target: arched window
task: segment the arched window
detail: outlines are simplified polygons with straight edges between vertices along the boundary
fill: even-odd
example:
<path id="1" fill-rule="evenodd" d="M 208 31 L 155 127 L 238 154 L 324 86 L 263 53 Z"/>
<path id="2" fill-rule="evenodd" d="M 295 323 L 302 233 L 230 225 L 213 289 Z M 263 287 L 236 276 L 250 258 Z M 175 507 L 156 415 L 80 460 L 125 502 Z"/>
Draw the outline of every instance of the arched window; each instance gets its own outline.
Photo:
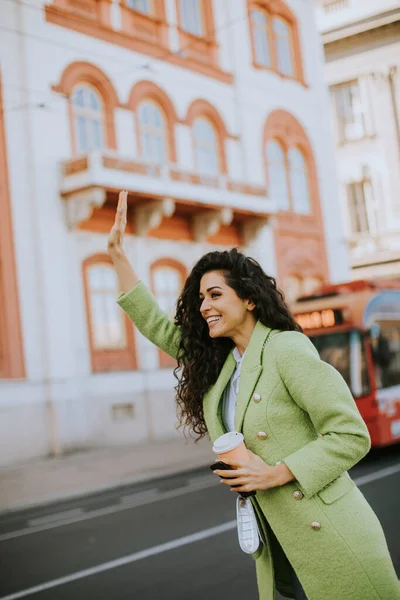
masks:
<path id="1" fill-rule="evenodd" d="M 285 20 L 276 16 L 273 21 L 273 27 L 277 67 L 278 72 L 287 76 L 293 76 L 294 74 L 293 54 L 292 47 L 292 32 L 290 24 Z"/>
<path id="2" fill-rule="evenodd" d="M 90 342 L 92 357 L 92 366 L 94 371 L 123 370 L 135 368 L 132 327 L 127 324 L 126 317 L 119 308 L 115 301 L 119 291 L 118 280 L 114 269 L 108 258 L 100 256 L 87 259 L 84 264 L 84 273 L 86 300 L 88 315 Z"/>
<path id="3" fill-rule="evenodd" d="M 264 142 L 266 146 L 266 166 L 267 176 L 270 182 L 270 193 L 274 199 L 278 199 L 278 191 L 280 200 L 276 203 L 281 211 L 289 211 L 307 217 L 316 215 L 319 210 L 318 185 L 312 147 L 305 131 L 301 125 L 291 114 L 281 110 L 276 110 L 268 117 L 264 132 Z M 286 176 L 285 181 L 283 174 L 285 168 Z M 287 200 L 282 202 L 282 198 Z"/>
<path id="4" fill-rule="evenodd" d="M 166 258 L 156 261 L 151 268 L 151 275 L 153 292 L 162 310 L 173 320 L 175 316 L 177 301 L 182 289 L 186 275 L 186 270 L 184 266 L 175 260 Z M 160 350 L 159 354 L 160 360 L 160 367 L 171 367 L 176 366 L 176 360 Z"/>
<path id="5" fill-rule="evenodd" d="M 253 34 L 254 54 L 254 59 L 256 64 L 263 67 L 271 67 L 271 56 L 269 43 L 268 20 L 269 16 L 267 12 L 258 8 L 254 8 L 251 12 L 251 25 Z"/>
<path id="6" fill-rule="evenodd" d="M 100 149 L 104 147 L 104 113 L 102 100 L 96 90 L 87 84 L 83 84 L 78 86 L 74 89 L 72 97 L 73 117 L 75 134 L 76 148 L 77 152 L 82 153 L 86 153 L 96 149 Z"/>
<path id="7" fill-rule="evenodd" d="M 181 291 L 182 281 L 181 273 L 175 268 L 167 266 L 160 266 L 154 270 L 153 276 L 154 292 L 160 306 L 168 315 L 171 319 L 175 317 L 176 304 L 180 291 Z"/>
<path id="8" fill-rule="evenodd" d="M 167 129 L 166 120 L 160 107 L 154 102 L 150 100 L 145 100 L 138 106 L 138 120 L 140 132 L 140 143 L 141 153 L 144 159 L 159 164 L 166 163 L 168 154 L 167 149 Z"/>
<path id="9" fill-rule="evenodd" d="M 290 204 L 288 184 L 287 163 L 284 149 L 279 141 L 275 140 L 269 140 L 266 145 L 267 170 L 268 174 L 269 195 L 276 203 L 279 211 L 286 211 L 290 210 Z"/>
<path id="10" fill-rule="evenodd" d="M 291 193 L 294 212 L 305 215 L 310 214 L 310 204 L 309 179 L 306 161 L 302 152 L 299 148 L 291 147 L 288 154 L 289 161 L 290 179 Z"/>
<path id="11" fill-rule="evenodd" d="M 202 9 L 202 0 L 179 0 L 180 19 L 181 27 L 184 31 L 200 37 L 204 34 L 204 27 Z"/>
<path id="12" fill-rule="evenodd" d="M 219 173 L 218 141 L 215 129 L 210 121 L 202 116 L 195 119 L 193 125 L 193 129 L 195 156 L 196 166 L 199 173 L 206 175 L 215 175 Z"/>

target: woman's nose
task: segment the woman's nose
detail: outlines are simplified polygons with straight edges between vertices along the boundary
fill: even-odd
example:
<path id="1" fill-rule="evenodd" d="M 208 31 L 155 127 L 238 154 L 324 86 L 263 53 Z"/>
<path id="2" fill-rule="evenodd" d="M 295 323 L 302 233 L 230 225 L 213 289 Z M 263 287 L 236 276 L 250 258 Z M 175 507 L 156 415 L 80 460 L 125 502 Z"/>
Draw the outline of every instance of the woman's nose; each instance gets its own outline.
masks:
<path id="1" fill-rule="evenodd" d="M 205 297 L 202 302 L 200 307 L 200 311 L 202 314 L 204 313 L 208 310 L 209 306 L 208 300 Z"/>

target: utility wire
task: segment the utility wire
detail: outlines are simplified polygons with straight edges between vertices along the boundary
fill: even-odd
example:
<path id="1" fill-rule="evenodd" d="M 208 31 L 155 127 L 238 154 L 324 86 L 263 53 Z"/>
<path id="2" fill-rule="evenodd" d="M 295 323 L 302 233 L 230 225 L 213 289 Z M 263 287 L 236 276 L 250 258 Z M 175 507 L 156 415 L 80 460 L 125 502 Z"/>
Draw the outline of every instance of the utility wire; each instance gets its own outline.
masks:
<path id="1" fill-rule="evenodd" d="M 12 33 L 25 37 L 29 37 L 59 48 L 64 48 L 77 51 L 75 46 L 56 42 L 39 35 L 3 26 L 0 26 L 0 30 L 6 31 Z M 176 51 L 172 51 L 168 49 L 158 57 L 152 60 L 164 60 L 170 56 L 181 55 L 198 41 L 195 39 L 183 46 Z M 117 74 L 115 78 L 123 77 L 128 74 L 131 74 L 137 71 L 145 69 L 151 69 L 151 62 L 138 65 L 130 66 L 125 70 Z M 234 19 L 218 27 L 215 27 L 211 32 L 212 34 L 229 28 L 235 23 L 247 20 L 247 13 L 246 15 Z M 90 50 L 88 52 L 106 61 L 118 62 L 119 66 L 123 61 L 126 65 L 128 62 Z M 20 5 L 43 12 L 43 8 L 32 5 L 28 2 L 15 0 L 7 0 L 16 5 Z M 30 105 L 21 105 L 23 106 L 5 109 L 5 112 L 10 111 L 30 109 Z M 71 17 L 87 24 L 87 20 L 71 13 Z M 39 91 L 32 88 L 20 86 L 12 86 L 38 93 Z M 33 107 L 44 108 L 43 103 L 39 103 Z M 45 103 L 47 106 L 55 101 L 55 99 Z M 3 82 L 4 86 L 13 85 Z M 48 93 L 47 89 L 41 93 Z M 115 47 L 120 48 L 116 43 Z M 136 51 L 131 51 L 138 55 Z M 182 64 L 181 68 L 185 68 Z"/>

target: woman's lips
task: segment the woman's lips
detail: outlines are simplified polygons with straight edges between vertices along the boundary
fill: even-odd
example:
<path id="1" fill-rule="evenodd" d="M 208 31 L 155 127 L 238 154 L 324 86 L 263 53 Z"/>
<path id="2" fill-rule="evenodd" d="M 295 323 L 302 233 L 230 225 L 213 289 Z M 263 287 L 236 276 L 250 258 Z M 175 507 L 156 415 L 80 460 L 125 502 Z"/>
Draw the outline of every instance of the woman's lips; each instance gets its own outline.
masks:
<path id="1" fill-rule="evenodd" d="M 221 316 L 218 320 L 214 320 L 208 323 L 209 329 L 210 329 L 220 322 L 222 318 Z"/>

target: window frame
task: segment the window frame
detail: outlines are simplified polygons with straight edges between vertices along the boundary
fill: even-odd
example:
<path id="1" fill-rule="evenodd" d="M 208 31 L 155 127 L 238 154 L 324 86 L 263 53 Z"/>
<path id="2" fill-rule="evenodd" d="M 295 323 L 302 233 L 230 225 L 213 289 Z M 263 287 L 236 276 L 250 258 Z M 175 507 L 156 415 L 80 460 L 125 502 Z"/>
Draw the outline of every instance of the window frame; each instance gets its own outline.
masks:
<path id="1" fill-rule="evenodd" d="M 71 150 L 73 155 L 77 155 L 77 149 L 75 136 L 74 119 L 71 97 L 74 89 L 82 84 L 87 85 L 95 89 L 100 96 L 103 103 L 104 115 L 104 148 L 115 150 L 117 149 L 117 144 L 115 126 L 114 111 L 120 104 L 118 97 L 111 82 L 105 74 L 98 68 L 90 63 L 78 61 L 69 64 L 63 72 L 59 82 L 52 88 L 55 92 L 63 94 L 68 100 L 67 107 L 70 130 Z"/>
<path id="2" fill-rule="evenodd" d="M 255 5 L 249 10 L 250 25 L 252 33 L 251 37 L 253 56 L 253 61 L 254 65 L 258 68 L 267 69 L 273 69 L 274 59 L 274 51 L 273 44 L 271 44 L 272 39 L 271 36 L 270 22 L 271 18 L 271 14 L 266 10 L 260 6 Z M 257 48 L 255 31 L 258 27 L 254 20 L 254 13 L 258 12 L 264 15 L 266 19 L 266 23 L 264 32 L 266 36 L 266 45 L 268 49 L 269 60 L 269 64 L 265 64 L 258 62 L 257 57 Z"/>
<path id="3" fill-rule="evenodd" d="M 367 133 L 366 118 L 366 108 L 363 101 L 361 86 L 358 79 L 354 79 L 331 86 L 330 90 L 332 94 L 336 120 L 336 126 L 338 138 L 340 144 L 345 144 L 358 141 L 366 137 Z M 351 100 L 349 104 L 352 118 L 351 122 L 346 119 L 346 115 L 342 114 L 343 95 L 346 90 L 350 93 Z M 356 87 L 358 95 L 358 103 L 354 103 L 352 91 Z M 348 129 L 352 127 L 355 129 L 359 127 L 359 133 L 349 134 Z"/>
<path id="4" fill-rule="evenodd" d="M 136 109 L 136 121 L 138 152 L 142 159 L 152 164 L 161 165 L 170 162 L 171 158 L 170 137 L 168 116 L 160 103 L 156 100 L 150 97 L 143 97 L 138 103 Z M 147 158 L 144 154 L 142 125 L 140 117 L 140 111 L 142 106 L 147 103 L 152 105 L 158 109 L 162 118 L 164 125 L 163 131 L 164 145 L 164 160 L 160 162 L 151 158 Z M 151 127 L 151 133 L 155 132 Z"/>
<path id="5" fill-rule="evenodd" d="M 279 15 L 275 15 L 272 20 L 273 43 L 274 45 L 274 53 L 276 61 L 276 69 L 279 75 L 283 77 L 290 78 L 294 78 L 296 74 L 296 66 L 294 48 L 294 40 L 293 25 L 290 21 L 283 17 Z M 282 37 L 276 31 L 275 24 L 279 22 L 284 23 L 287 27 L 288 32 L 287 41 L 289 47 L 290 61 L 292 73 L 285 73 L 280 69 L 279 64 L 278 39 Z"/>
<path id="6" fill-rule="evenodd" d="M 79 155 L 87 154 L 93 151 L 102 151 L 106 146 L 106 141 L 107 137 L 106 130 L 106 115 L 105 104 L 101 94 L 94 86 L 86 82 L 79 82 L 74 87 L 71 94 L 72 130 L 73 128 L 74 143 L 75 153 Z M 98 113 L 101 132 L 101 143 L 99 147 L 90 147 L 83 150 L 79 148 L 79 139 L 77 121 L 77 117 L 83 117 L 86 123 L 85 127 L 86 137 L 89 129 L 87 123 L 90 119 L 90 124 L 96 120 L 92 117 Z M 85 105 L 81 107 L 74 103 L 74 97 L 79 89 L 83 90 L 84 94 L 90 92 L 94 94 L 99 102 L 100 107 L 98 112 Z M 92 141 L 92 133 L 90 133 L 91 139 Z"/>
<path id="7" fill-rule="evenodd" d="M 288 150 L 284 142 L 278 137 L 272 137 L 266 140 L 264 148 L 264 159 L 266 163 L 267 181 L 268 195 L 269 197 L 270 183 L 271 178 L 270 173 L 270 162 L 268 156 L 268 145 L 273 142 L 277 143 L 282 151 L 283 157 L 283 162 L 285 173 L 286 182 L 287 200 L 288 205 L 286 209 L 280 209 L 278 204 L 278 212 L 292 212 L 292 206 L 291 189 L 289 173 L 288 154 Z"/>
<path id="8" fill-rule="evenodd" d="M 187 269 L 182 263 L 173 258 L 165 257 L 166 258 L 161 258 L 153 262 L 150 267 L 150 276 L 151 290 L 157 299 L 155 287 L 155 274 L 158 269 L 166 268 L 175 270 L 179 273 L 181 282 L 181 289 L 182 291 L 187 275 Z M 159 368 L 175 368 L 177 365 L 177 360 L 172 357 L 160 349 L 158 349 L 159 363 Z"/>
<path id="9" fill-rule="evenodd" d="M 221 68 L 219 63 L 218 48 L 216 37 L 216 28 L 214 20 L 213 8 L 213 4 L 212 0 L 198 0 L 201 12 L 203 25 L 203 31 L 201 36 L 186 30 L 183 26 L 182 19 L 182 14 L 180 8 L 181 0 L 175 0 L 175 6 L 177 17 L 179 44 L 179 48 L 182 52 L 186 65 L 194 71 L 206 74 L 210 72 L 217 73 L 221 73 Z"/>
<path id="10" fill-rule="evenodd" d="M 286 176 L 286 184 L 288 195 L 288 209 L 278 209 L 278 213 L 288 213 L 304 218 L 312 217 L 314 212 L 313 190 L 311 184 L 310 161 L 309 155 L 302 146 L 298 143 L 286 140 L 278 135 L 273 135 L 266 139 L 264 147 L 264 158 L 266 169 L 268 196 L 270 188 L 270 170 L 267 149 L 269 143 L 274 142 L 278 143 L 283 151 Z M 290 162 L 290 151 L 294 149 L 298 150 L 302 155 L 304 162 L 307 186 L 308 194 L 308 205 L 309 209 L 307 213 L 296 210 L 293 189 L 291 173 L 292 173 Z"/>
<path id="11" fill-rule="evenodd" d="M 346 193 L 347 209 L 349 217 L 349 225 L 350 235 L 353 237 L 364 237 L 374 235 L 376 230 L 376 216 L 373 212 L 373 206 L 371 206 L 373 193 L 371 178 L 364 178 L 358 181 L 352 181 L 346 184 Z M 358 212 L 360 197 L 360 191 L 362 195 L 361 201 L 363 205 L 363 209 L 364 213 L 363 217 L 366 224 L 366 229 L 361 231 L 357 231 L 353 228 L 353 224 L 356 220 L 360 223 L 360 213 Z M 353 198 L 350 197 L 351 189 L 353 192 Z"/>
<path id="12" fill-rule="evenodd" d="M 153 17 L 154 13 L 154 4 L 153 0 L 146 0 L 149 4 L 149 11 L 144 11 L 140 9 L 130 5 L 130 1 L 134 2 L 137 0 L 126 0 L 127 7 L 135 12 L 150 18 Z"/>
<path id="13" fill-rule="evenodd" d="M 87 328 L 92 370 L 93 373 L 128 371 L 137 369 L 137 362 L 134 331 L 132 324 L 124 312 L 121 317 L 122 323 L 125 328 L 126 342 L 126 346 L 122 348 L 111 348 L 99 349 L 95 347 L 94 340 L 94 326 L 91 305 L 91 292 L 89 282 L 89 271 L 91 266 L 98 265 L 109 265 L 112 269 L 112 261 L 108 254 L 96 254 L 90 256 L 83 261 L 82 266 L 82 271 L 86 314 Z"/>
<path id="14" fill-rule="evenodd" d="M 247 0 L 248 14 L 248 19 L 252 53 L 252 64 L 255 69 L 271 71 L 286 79 L 295 80 L 305 85 L 303 69 L 303 64 L 298 22 L 297 18 L 283 0 Z M 264 12 L 267 17 L 267 26 L 268 46 L 270 50 L 271 58 L 271 65 L 267 66 L 258 63 L 256 58 L 254 29 L 252 15 L 253 10 L 258 10 Z M 291 75 L 280 72 L 278 65 L 278 57 L 277 36 L 274 30 L 274 22 L 277 19 L 286 23 L 290 34 L 289 39 L 291 63 L 293 73 Z"/>
<path id="15" fill-rule="evenodd" d="M 295 144 L 292 144 L 288 147 L 287 152 L 288 175 L 289 179 L 289 194 L 291 201 L 292 210 L 295 214 L 303 216 L 309 216 L 312 211 L 312 202 L 310 181 L 309 162 L 307 155 L 301 147 Z M 304 162 L 304 167 L 305 181 L 307 190 L 307 194 L 308 208 L 307 212 L 300 211 L 295 209 L 295 196 L 293 190 L 297 187 L 292 184 L 292 167 L 290 157 L 290 153 L 292 150 L 296 150 L 300 153 L 302 158 Z"/>
<path id="16" fill-rule="evenodd" d="M 212 125 L 217 136 L 217 145 L 219 165 L 219 171 L 217 175 L 227 175 L 228 171 L 226 148 L 226 140 L 231 137 L 222 118 L 217 110 L 208 102 L 202 99 L 197 99 L 191 103 L 191 104 L 188 108 L 184 124 L 191 128 L 191 138 L 193 158 L 193 162 L 195 163 L 195 149 L 193 131 L 193 124 L 197 118 L 203 118 L 209 121 Z"/>
<path id="17" fill-rule="evenodd" d="M 142 156 L 140 135 L 139 136 L 140 124 L 138 114 L 138 108 L 141 103 L 145 101 L 152 101 L 160 107 L 165 118 L 167 129 L 167 162 L 175 163 L 177 159 L 175 133 L 175 126 L 179 121 L 178 115 L 170 98 L 162 89 L 152 82 L 147 80 L 142 80 L 135 83 L 131 89 L 127 105 L 132 111 L 134 118 L 134 135 L 137 147 L 137 153 L 139 157 Z"/>
<path id="18" fill-rule="evenodd" d="M 293 221 L 292 225 L 297 227 L 301 225 L 302 221 L 315 225 L 322 220 L 319 186 L 313 149 L 308 136 L 304 128 L 296 118 L 290 113 L 282 109 L 277 109 L 270 114 L 265 122 L 263 140 L 263 145 L 262 150 L 265 163 L 265 172 L 268 183 L 268 163 L 265 149 L 267 142 L 274 139 L 280 142 L 285 151 L 288 160 L 288 153 L 291 148 L 295 147 L 301 151 L 305 160 L 308 177 L 308 183 L 310 206 L 310 210 L 309 214 L 301 214 L 293 211 L 293 200 L 290 185 L 290 189 L 291 206 L 290 211 L 282 211 L 282 217 L 286 222 Z M 289 178 L 289 166 L 287 162 L 288 176 Z"/>
<path id="19" fill-rule="evenodd" d="M 207 34 L 207 26 L 204 11 L 204 4 L 202 0 L 193 0 L 197 3 L 198 9 L 198 22 L 200 26 L 200 32 L 198 33 L 191 30 L 185 27 L 184 24 L 182 5 L 182 1 L 184 2 L 185 0 L 178 0 L 177 5 L 177 9 L 179 13 L 179 25 L 182 31 L 189 35 L 199 38 L 204 38 Z"/>
<path id="20" fill-rule="evenodd" d="M 221 145 L 219 133 L 218 129 L 213 121 L 205 115 L 199 115 L 194 118 L 191 126 L 193 145 L 194 162 L 196 171 L 196 173 L 202 177 L 218 177 L 221 172 L 222 163 L 221 156 Z M 198 146 L 196 137 L 195 132 L 195 128 L 196 122 L 202 121 L 201 120 L 205 122 L 210 125 L 214 134 L 215 146 L 216 172 L 211 172 L 201 171 L 199 167 Z"/>

